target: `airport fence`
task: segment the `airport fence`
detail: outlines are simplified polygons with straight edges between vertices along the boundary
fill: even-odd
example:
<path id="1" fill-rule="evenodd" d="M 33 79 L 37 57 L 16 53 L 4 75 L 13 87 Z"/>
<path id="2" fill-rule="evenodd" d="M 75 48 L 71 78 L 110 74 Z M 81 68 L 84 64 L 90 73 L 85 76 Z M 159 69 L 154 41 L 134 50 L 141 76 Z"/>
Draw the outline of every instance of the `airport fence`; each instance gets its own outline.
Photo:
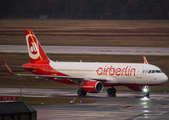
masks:
<path id="1" fill-rule="evenodd" d="M 79 20 L 165 20 L 169 19 L 169 15 L 165 14 L 143 14 L 139 15 L 135 14 L 114 14 L 110 15 L 102 14 L 48 14 L 44 15 L 34 14 L 0 14 L 0 19 L 62 19 Z"/>

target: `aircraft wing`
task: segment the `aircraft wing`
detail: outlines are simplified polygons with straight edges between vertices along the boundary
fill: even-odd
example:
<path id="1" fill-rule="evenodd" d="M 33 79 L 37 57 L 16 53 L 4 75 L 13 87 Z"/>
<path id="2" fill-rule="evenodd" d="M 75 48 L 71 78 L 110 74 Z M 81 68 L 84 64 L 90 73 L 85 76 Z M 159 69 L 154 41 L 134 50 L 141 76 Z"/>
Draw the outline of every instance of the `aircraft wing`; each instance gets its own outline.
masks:
<path id="1" fill-rule="evenodd" d="M 98 81 L 105 82 L 108 80 L 104 79 L 94 78 L 89 78 L 77 77 L 67 76 L 63 76 L 49 75 L 43 75 L 29 74 L 17 74 L 12 72 L 12 71 L 6 63 L 6 62 L 3 61 L 4 64 L 8 72 L 9 73 L 13 75 L 21 76 L 25 76 L 40 77 L 47 78 L 62 79 L 68 79 L 74 81 L 80 81 L 78 80 L 83 81 Z M 33 68 L 31 69 L 35 69 L 37 68 Z"/>

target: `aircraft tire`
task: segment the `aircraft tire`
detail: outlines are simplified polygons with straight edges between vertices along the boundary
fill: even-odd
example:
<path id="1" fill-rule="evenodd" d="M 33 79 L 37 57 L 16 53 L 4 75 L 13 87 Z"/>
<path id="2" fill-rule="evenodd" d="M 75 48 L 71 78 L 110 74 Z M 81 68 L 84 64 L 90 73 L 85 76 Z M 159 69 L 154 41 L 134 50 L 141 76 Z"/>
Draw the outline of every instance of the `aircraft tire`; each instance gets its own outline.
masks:
<path id="1" fill-rule="evenodd" d="M 78 90 L 77 92 L 78 96 L 86 96 L 87 92 L 83 90 Z"/>
<path id="2" fill-rule="evenodd" d="M 85 91 L 83 91 L 83 96 L 86 96 L 87 92 Z"/>
<path id="3" fill-rule="evenodd" d="M 144 93 L 144 97 L 149 97 L 150 93 L 148 92 L 146 93 Z"/>
<path id="4" fill-rule="evenodd" d="M 108 88 L 107 92 L 109 96 L 110 95 L 114 92 L 113 91 L 112 88 Z"/>
<path id="5" fill-rule="evenodd" d="M 83 90 L 78 90 L 77 92 L 78 96 L 82 96 L 83 94 Z"/>
<path id="6" fill-rule="evenodd" d="M 116 89 L 114 88 L 108 88 L 107 92 L 110 96 L 110 94 L 115 94 L 116 93 Z"/>
<path id="7" fill-rule="evenodd" d="M 116 89 L 114 88 L 112 88 L 114 95 L 116 93 Z"/>
<path id="8" fill-rule="evenodd" d="M 116 89 L 114 88 L 108 88 L 107 93 L 108 93 L 108 97 L 116 97 Z"/>

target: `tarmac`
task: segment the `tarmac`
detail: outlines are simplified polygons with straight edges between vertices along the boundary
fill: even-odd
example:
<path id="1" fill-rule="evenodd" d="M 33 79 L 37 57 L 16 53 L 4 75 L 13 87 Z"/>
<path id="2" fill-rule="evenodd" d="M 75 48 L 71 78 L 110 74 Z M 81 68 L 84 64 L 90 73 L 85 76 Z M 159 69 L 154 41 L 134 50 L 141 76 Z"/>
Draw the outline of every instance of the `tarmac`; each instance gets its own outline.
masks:
<path id="1" fill-rule="evenodd" d="M 150 97 L 149 98 L 143 97 L 142 93 L 140 92 L 127 92 L 117 91 L 116 97 L 107 97 L 107 95 L 106 91 L 102 91 L 104 92 L 96 94 L 88 93 L 86 97 L 79 97 L 82 99 L 82 102 L 84 98 L 86 99 L 90 99 L 95 101 L 97 102 L 86 104 L 78 104 L 60 105 L 56 105 L 32 106 L 37 112 L 38 116 L 38 120 L 63 120 L 61 119 L 68 120 L 96 120 L 94 119 L 100 120 L 107 119 L 105 120 L 110 120 L 114 119 L 119 120 L 133 120 L 152 119 L 154 120 L 159 119 L 168 120 L 169 118 L 169 93 L 166 92 L 162 93 L 151 93 Z M 62 97 L 69 97 L 73 99 L 74 97 L 78 97 L 77 94 L 77 90 L 71 90 L 49 89 L 41 89 L 23 88 L 22 91 L 22 96 L 29 97 L 55 97 L 53 98 Z M 20 94 L 20 88 L 0 88 L 0 96 L 19 96 Z"/>
<path id="2" fill-rule="evenodd" d="M 46 53 L 55 54 L 94 54 L 111 55 L 151 55 L 164 56 L 168 56 L 169 54 L 169 48 L 165 47 L 161 48 L 162 47 L 105 47 L 87 46 L 44 46 L 42 45 L 43 48 Z M 28 53 L 27 46 L 25 45 L 0 45 L 0 53 Z"/>

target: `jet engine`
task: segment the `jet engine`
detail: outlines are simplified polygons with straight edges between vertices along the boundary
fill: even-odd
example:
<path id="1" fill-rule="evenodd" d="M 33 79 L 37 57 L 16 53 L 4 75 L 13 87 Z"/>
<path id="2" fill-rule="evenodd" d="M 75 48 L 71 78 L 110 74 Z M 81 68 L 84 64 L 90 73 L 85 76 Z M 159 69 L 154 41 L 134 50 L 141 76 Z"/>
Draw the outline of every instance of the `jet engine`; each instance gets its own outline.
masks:
<path id="1" fill-rule="evenodd" d="M 85 82 L 84 82 L 83 86 L 83 90 L 90 93 L 98 93 L 102 91 L 103 90 L 103 86 L 102 82 L 98 81 L 87 81 Z"/>

